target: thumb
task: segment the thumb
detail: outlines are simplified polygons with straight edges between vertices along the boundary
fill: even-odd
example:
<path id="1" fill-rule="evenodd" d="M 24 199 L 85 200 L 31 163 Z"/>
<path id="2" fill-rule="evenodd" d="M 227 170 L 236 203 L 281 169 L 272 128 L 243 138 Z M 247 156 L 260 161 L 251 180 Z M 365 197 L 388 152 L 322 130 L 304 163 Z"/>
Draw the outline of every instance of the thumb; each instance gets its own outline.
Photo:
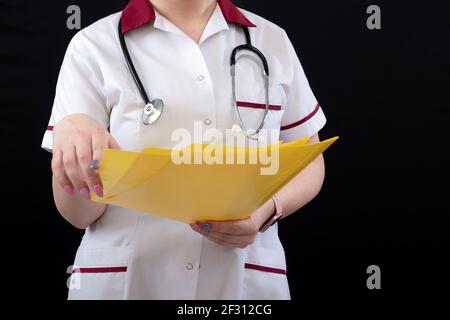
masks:
<path id="1" fill-rule="evenodd" d="M 110 135 L 108 142 L 108 147 L 112 149 L 119 149 L 120 151 L 121 147 L 120 146 L 114 138 Z"/>

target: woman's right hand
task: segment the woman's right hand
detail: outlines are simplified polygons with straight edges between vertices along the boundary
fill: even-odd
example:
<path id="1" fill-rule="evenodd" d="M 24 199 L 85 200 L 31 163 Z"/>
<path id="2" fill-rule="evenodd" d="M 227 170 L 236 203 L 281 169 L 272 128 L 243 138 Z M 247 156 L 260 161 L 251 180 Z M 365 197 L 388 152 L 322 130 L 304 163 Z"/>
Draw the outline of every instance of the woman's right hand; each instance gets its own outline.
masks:
<path id="1" fill-rule="evenodd" d="M 118 144 L 105 127 L 85 114 L 73 114 L 67 116 L 57 123 L 53 130 L 53 147 L 52 170 L 55 179 L 60 186 L 68 193 L 73 195 L 75 191 L 79 192 L 82 197 L 89 200 L 91 191 L 95 192 L 99 197 L 103 197 L 103 187 L 97 170 L 91 168 L 91 164 L 93 160 L 100 161 L 105 150 L 109 148 L 116 149 L 120 149 Z"/>

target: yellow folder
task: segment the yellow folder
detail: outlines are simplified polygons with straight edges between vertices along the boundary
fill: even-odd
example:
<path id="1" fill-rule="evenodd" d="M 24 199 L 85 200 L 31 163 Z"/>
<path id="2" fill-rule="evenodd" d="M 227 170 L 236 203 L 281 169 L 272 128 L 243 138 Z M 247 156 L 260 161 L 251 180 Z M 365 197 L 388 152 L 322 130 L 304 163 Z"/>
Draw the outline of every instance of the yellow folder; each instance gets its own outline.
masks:
<path id="1" fill-rule="evenodd" d="M 172 150 L 151 148 L 138 152 L 107 149 L 100 163 L 99 172 L 104 188 L 104 198 L 99 198 L 93 194 L 93 200 L 188 223 L 212 220 L 219 221 L 244 219 L 267 201 L 312 161 L 339 138 L 335 137 L 315 144 L 307 144 L 308 139 L 256 148 L 231 147 L 210 145 L 192 145 L 182 150 Z M 189 160 L 180 163 L 180 159 Z"/>

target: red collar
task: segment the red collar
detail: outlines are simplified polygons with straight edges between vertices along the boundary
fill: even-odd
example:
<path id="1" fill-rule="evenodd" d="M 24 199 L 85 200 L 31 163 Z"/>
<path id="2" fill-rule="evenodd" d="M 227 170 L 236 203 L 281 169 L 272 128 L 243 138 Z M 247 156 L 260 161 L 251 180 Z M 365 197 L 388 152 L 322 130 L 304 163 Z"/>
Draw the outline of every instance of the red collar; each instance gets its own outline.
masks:
<path id="1" fill-rule="evenodd" d="M 126 33 L 142 26 L 155 19 L 155 12 L 149 0 L 131 0 L 122 13 L 122 32 Z M 233 4 L 231 0 L 217 0 L 218 3 L 224 17 L 227 22 L 249 27 L 255 27 L 255 25 L 245 17 L 237 7 Z"/>

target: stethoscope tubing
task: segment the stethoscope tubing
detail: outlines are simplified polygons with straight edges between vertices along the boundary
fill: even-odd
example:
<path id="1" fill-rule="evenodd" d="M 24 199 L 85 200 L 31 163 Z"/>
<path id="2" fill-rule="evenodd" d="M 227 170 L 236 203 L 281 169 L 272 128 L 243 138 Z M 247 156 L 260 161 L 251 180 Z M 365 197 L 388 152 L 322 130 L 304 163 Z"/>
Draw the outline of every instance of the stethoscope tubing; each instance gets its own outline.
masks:
<path id="1" fill-rule="evenodd" d="M 240 126 L 243 132 L 247 134 L 247 137 L 257 140 L 256 138 L 264 126 L 265 122 L 269 109 L 270 104 L 269 97 L 269 69 L 267 60 L 262 52 L 251 44 L 251 41 L 248 28 L 243 26 L 246 37 L 247 43 L 236 47 L 233 50 L 230 57 L 231 78 L 232 82 L 232 93 L 233 107 Z M 263 72 L 265 92 L 265 110 L 259 125 L 257 129 L 253 132 L 249 133 L 249 131 L 246 127 L 241 116 L 241 114 L 237 105 L 236 92 L 236 76 L 235 67 L 238 60 L 237 56 L 240 51 L 248 51 L 254 53 L 261 61 L 263 65 Z"/>
<path id="2" fill-rule="evenodd" d="M 122 51 L 124 55 L 126 62 L 127 65 L 135 83 L 139 90 L 140 94 L 146 105 L 150 104 L 151 102 L 145 89 L 144 85 L 143 85 L 135 67 L 133 63 L 130 55 L 125 41 L 125 37 L 122 31 L 122 18 L 120 18 L 119 23 L 118 29 L 119 39 Z"/>
<path id="3" fill-rule="evenodd" d="M 244 26 L 243 27 L 246 40 L 246 44 L 240 45 L 233 49 L 230 58 L 230 62 L 232 86 L 232 91 L 233 107 L 240 126 L 244 134 L 246 134 L 248 138 L 256 139 L 255 136 L 257 136 L 263 127 L 269 110 L 269 69 L 267 60 L 262 52 L 251 44 L 251 39 L 248 27 Z M 240 59 L 236 57 L 240 51 L 248 51 L 253 53 L 261 60 L 263 67 L 263 72 L 265 92 L 265 110 L 258 128 L 254 132 L 250 133 L 246 128 L 237 105 L 235 85 L 236 85 L 235 70 L 236 62 Z M 153 111 L 154 106 L 156 103 L 151 102 L 143 84 L 133 63 L 125 41 L 125 37 L 122 31 L 122 18 L 120 18 L 118 26 L 119 42 L 128 68 L 146 106 L 145 111 L 148 107 Z M 163 101 L 159 99 L 155 99 L 154 102 L 157 102 L 163 105 Z M 162 107 L 158 109 L 161 114 Z M 156 118 L 152 123 L 158 119 L 159 115 Z"/>

